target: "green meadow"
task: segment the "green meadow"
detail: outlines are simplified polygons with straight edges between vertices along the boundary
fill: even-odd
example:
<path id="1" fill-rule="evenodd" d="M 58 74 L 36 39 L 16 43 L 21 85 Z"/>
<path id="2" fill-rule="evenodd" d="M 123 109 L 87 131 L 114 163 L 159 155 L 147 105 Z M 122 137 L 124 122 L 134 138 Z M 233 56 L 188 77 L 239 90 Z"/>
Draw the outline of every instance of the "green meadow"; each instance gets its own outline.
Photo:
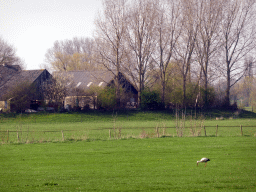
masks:
<path id="1" fill-rule="evenodd" d="M 156 112 L 125 111 L 119 112 L 96 112 L 92 111 L 87 113 L 56 113 L 22 114 L 4 114 L 0 115 L 0 143 L 4 144 L 11 143 L 37 143 L 50 142 L 92 140 L 108 140 L 117 139 L 140 138 L 169 137 L 220 136 L 256 136 L 256 114 L 248 111 L 244 111 L 237 115 L 231 112 L 215 111 L 201 113 L 197 113 L 188 111 L 184 119 L 181 110 L 178 116 L 172 111 Z M 215 120 L 221 117 L 224 118 L 221 120 Z"/>
<path id="2" fill-rule="evenodd" d="M 256 191 L 256 142 L 255 138 L 256 128 L 256 119 L 254 113 L 245 111 L 235 118 L 232 113 L 219 111 L 202 114 L 196 118 L 191 118 L 188 114 L 185 121 L 177 119 L 173 113 L 163 112 L 141 112 L 103 113 L 99 112 L 60 114 L 24 114 L 20 115 L 4 114 L 0 115 L 0 134 L 1 138 L 0 151 L 0 191 L 6 192 L 13 191 L 217 191 Z M 206 167 L 201 162 L 197 168 L 196 162 L 205 156 L 210 159 Z M 217 121 L 216 117 L 224 116 L 224 120 Z M 240 125 L 242 125 L 243 131 L 242 136 Z M 203 127 L 206 127 L 206 137 Z M 178 129 L 172 128 L 178 125 Z M 181 131 L 183 135 L 177 134 Z M 182 128 L 184 123 L 186 128 Z"/>
<path id="3" fill-rule="evenodd" d="M 256 187 L 256 174 L 255 170 L 256 166 L 256 145 L 254 137 L 204 137 L 170 138 L 166 137 L 164 138 L 138 139 L 125 139 L 106 141 L 87 141 L 56 143 L 26 144 L 20 144 L 4 145 L 0 146 L 1 153 L 0 158 L 0 185 L 1 191 L 115 191 L 213 191 L 217 190 L 226 191 L 255 191 Z M 211 159 L 205 168 L 203 163 L 196 167 L 196 161 L 205 156 Z"/>

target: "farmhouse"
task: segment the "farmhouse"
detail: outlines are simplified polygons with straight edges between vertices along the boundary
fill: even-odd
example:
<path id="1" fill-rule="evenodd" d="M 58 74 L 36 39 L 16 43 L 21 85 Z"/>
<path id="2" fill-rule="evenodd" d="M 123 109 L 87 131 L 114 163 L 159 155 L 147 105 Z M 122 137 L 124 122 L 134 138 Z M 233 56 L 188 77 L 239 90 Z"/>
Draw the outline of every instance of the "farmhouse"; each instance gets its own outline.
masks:
<path id="1" fill-rule="evenodd" d="M 32 98 L 31 96 L 30 108 L 35 109 L 39 106 L 38 105 L 39 101 L 43 99 L 43 95 L 42 86 L 45 81 L 50 78 L 51 78 L 51 74 L 46 70 L 45 69 L 39 70 L 21 70 L 20 66 L 14 65 L 9 65 L 11 66 L 6 65 L 2 66 L 0 66 L 0 110 L 4 110 L 13 111 L 14 109 L 12 105 L 10 105 L 10 101 L 14 98 L 8 98 L 8 96 L 13 89 L 18 86 L 24 83 L 35 88 L 35 93 Z M 20 95 L 21 98 L 24 95 Z"/>
<path id="2" fill-rule="evenodd" d="M 100 88 L 102 88 L 114 86 L 115 82 L 115 74 L 110 71 L 106 71 L 79 71 L 59 72 L 52 74 L 58 76 L 64 76 L 69 79 L 68 84 L 69 89 L 66 97 L 64 103 L 65 108 L 67 109 L 75 107 L 79 107 L 82 109 L 86 107 L 93 109 L 97 109 L 97 97 L 98 99 L 97 90 Z M 121 98 L 123 103 L 125 103 L 126 107 L 134 107 L 136 104 L 138 96 L 138 91 L 129 80 L 123 73 L 119 73 L 118 78 L 119 78 L 120 86 L 125 96 Z"/>

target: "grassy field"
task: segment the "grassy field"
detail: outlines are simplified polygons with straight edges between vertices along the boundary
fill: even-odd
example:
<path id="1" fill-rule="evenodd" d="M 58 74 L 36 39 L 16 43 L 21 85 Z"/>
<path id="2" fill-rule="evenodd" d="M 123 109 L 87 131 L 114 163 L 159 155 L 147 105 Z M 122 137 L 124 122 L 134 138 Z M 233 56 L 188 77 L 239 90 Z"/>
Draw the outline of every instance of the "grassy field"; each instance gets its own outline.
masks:
<path id="1" fill-rule="evenodd" d="M 188 137 L 184 138 L 172 137 L 167 137 L 163 138 L 137 139 L 124 139 L 105 141 L 101 140 L 89 142 L 89 141 L 28 144 L 12 144 L 0 146 L 0 191 L 6 192 L 15 191 L 108 191 L 222 191 L 255 191 L 256 187 L 256 176 L 255 172 L 256 152 L 255 137 Z M 196 161 L 203 157 L 207 157 L 211 160 L 205 168 L 201 163 L 197 168 Z"/>
<path id="2" fill-rule="evenodd" d="M 256 142 L 255 138 L 256 128 L 256 120 L 255 113 L 244 111 L 238 115 L 230 112 L 216 111 L 209 112 L 195 116 L 192 112 L 186 115 L 185 128 L 168 128 L 178 126 L 182 127 L 185 123 L 180 118 L 177 122 L 174 113 L 166 112 L 133 112 L 127 111 L 118 113 L 104 112 L 72 113 L 58 114 L 0 114 L 0 191 L 86 191 L 217 191 L 256 191 L 256 179 L 255 175 L 256 165 Z M 212 159 L 205 168 L 203 163 L 196 167 L 196 161 L 203 157 Z M 243 136 L 241 136 L 240 125 L 243 125 Z M 204 125 L 206 127 L 207 137 L 204 136 Z M 223 117 L 223 120 L 216 121 L 216 117 Z M 218 131 L 216 137 L 216 127 L 218 123 Z M 181 131 L 183 135 L 176 134 Z"/>
<path id="3" fill-rule="evenodd" d="M 256 118 L 255 113 L 244 111 L 238 115 L 236 113 L 219 111 L 214 111 L 203 113 L 198 113 L 195 119 L 195 112 L 187 112 L 186 121 L 182 121 L 181 118 L 177 121 L 174 113 L 168 112 L 138 112 L 134 111 L 116 112 L 92 112 L 85 113 L 77 113 L 49 114 L 45 113 L 39 114 L 4 114 L 0 115 L 0 143 L 4 144 L 9 143 L 33 143 L 54 142 L 76 140 L 103 140 L 137 138 L 171 137 L 212 136 L 241 136 L 241 129 L 240 125 L 242 125 L 242 130 L 243 136 L 256 136 Z M 223 117 L 224 120 L 216 120 L 216 116 L 218 118 Z M 175 128 L 178 123 L 178 129 Z"/>

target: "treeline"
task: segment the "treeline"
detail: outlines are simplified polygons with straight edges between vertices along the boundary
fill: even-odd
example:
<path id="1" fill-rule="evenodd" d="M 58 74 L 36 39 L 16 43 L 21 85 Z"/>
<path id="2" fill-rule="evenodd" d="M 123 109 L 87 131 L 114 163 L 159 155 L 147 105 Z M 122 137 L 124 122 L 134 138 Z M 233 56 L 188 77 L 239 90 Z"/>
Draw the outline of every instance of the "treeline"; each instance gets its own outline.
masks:
<path id="1" fill-rule="evenodd" d="M 156 99 L 160 106 L 177 105 L 185 107 L 204 107 L 219 106 L 230 107 L 232 87 L 247 74 L 252 71 L 255 60 L 255 0 L 177 0 L 173 1 L 163 0 L 103 0 L 103 10 L 95 20 L 96 29 L 94 38 L 75 38 L 71 40 L 56 41 L 53 47 L 46 52 L 46 61 L 54 71 L 85 70 L 110 70 L 117 76 L 121 71 L 132 82 L 138 91 L 138 103 L 143 105 L 142 99 L 147 97 Z M 119 79 L 115 78 L 115 102 L 118 108 L 122 96 Z"/>

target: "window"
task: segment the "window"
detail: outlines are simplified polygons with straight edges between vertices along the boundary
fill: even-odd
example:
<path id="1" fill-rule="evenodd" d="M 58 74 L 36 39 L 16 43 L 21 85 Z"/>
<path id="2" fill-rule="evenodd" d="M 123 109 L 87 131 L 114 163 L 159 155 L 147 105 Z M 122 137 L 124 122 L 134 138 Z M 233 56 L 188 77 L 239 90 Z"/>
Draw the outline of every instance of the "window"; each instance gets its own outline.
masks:
<path id="1" fill-rule="evenodd" d="M 99 86 L 103 86 L 101 85 L 105 82 L 100 82 L 98 86 L 101 87 Z"/>
<path id="2" fill-rule="evenodd" d="M 90 87 L 92 83 L 91 81 L 90 83 L 88 83 L 87 87 Z"/>
<path id="3" fill-rule="evenodd" d="M 76 86 L 76 88 L 80 86 L 81 84 L 81 82 L 79 82 Z"/>

